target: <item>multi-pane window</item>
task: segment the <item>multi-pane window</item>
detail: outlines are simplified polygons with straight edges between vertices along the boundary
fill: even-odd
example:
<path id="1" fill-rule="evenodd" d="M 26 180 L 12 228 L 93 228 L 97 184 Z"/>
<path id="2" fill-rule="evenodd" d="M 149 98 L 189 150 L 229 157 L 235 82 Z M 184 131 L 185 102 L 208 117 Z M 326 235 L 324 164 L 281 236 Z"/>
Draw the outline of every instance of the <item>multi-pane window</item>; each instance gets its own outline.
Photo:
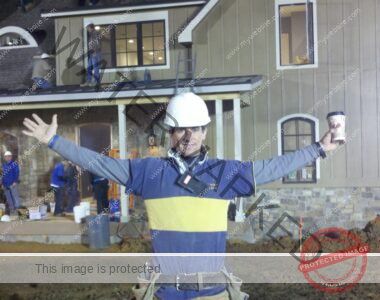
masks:
<path id="1" fill-rule="evenodd" d="M 107 68 L 149 66 L 166 65 L 165 30 L 165 21 L 159 19 L 159 21 L 118 24 L 114 26 L 104 25 L 95 26 L 101 35 L 101 44 L 102 58 L 107 61 Z"/>
<path id="2" fill-rule="evenodd" d="M 7 33 L 0 36 L 0 47 L 14 47 L 18 46 L 29 45 L 29 43 L 17 33 Z"/>
<path id="3" fill-rule="evenodd" d="M 291 118 L 286 120 L 281 123 L 281 136 L 282 146 L 281 144 L 282 154 L 289 153 L 301 148 L 305 147 L 315 142 L 316 138 L 315 133 L 315 122 L 312 120 L 299 117 Z M 316 183 L 316 163 L 315 161 L 300 169 L 292 172 L 285 177 L 283 177 L 283 183 Z"/>
<path id="4" fill-rule="evenodd" d="M 302 0 L 297 1 L 291 0 L 276 0 L 276 31 L 277 67 L 280 69 L 313 66 L 317 66 L 316 12 L 316 4 L 315 0 L 306 1 Z"/>

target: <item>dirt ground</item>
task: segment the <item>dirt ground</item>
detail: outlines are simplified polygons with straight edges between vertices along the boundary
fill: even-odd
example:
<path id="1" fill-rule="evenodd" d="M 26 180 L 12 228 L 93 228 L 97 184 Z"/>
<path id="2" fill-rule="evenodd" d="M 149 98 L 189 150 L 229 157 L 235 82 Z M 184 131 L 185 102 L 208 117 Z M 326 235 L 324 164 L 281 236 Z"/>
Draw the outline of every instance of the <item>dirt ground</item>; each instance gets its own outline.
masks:
<path id="1" fill-rule="evenodd" d="M 131 284 L 4 284 L 0 284 L 0 300 L 36 300 L 85 299 L 126 300 L 132 299 Z M 243 290 L 250 295 L 250 299 L 347 299 L 380 299 L 380 284 L 359 284 L 352 289 L 340 294 L 328 294 L 317 290 L 309 284 L 243 284 Z M 0 242 L 0 252 L 5 253 L 84 253 L 88 252 L 103 253 L 147 253 L 152 252 L 151 243 L 147 240 L 126 238 L 121 244 L 116 244 L 104 250 L 92 251 L 87 246 L 78 244 L 64 245 L 57 245 L 21 242 L 13 243 Z M 284 249 L 272 241 L 264 241 L 254 244 L 237 241 L 227 243 L 227 252 L 234 253 L 262 253 L 289 252 L 294 247 L 295 241 L 288 238 L 283 238 L 279 240 L 285 247 Z M 361 229 L 350 230 L 359 237 L 362 243 L 367 243 L 373 253 L 380 253 L 380 217 L 378 217 Z M 328 242 L 323 245 L 323 253 L 333 252 L 341 249 L 340 243 Z"/>

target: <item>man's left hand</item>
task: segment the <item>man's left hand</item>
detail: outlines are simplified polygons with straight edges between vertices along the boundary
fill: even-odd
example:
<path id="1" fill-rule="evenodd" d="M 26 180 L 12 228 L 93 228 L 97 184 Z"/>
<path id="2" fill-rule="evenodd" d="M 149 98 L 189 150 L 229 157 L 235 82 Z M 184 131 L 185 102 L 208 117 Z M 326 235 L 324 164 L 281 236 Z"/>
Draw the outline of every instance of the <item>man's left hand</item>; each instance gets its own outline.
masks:
<path id="1" fill-rule="evenodd" d="M 15 182 L 11 185 L 14 187 L 18 184 Z"/>
<path id="2" fill-rule="evenodd" d="M 334 128 L 330 128 L 330 130 L 326 132 L 324 136 L 320 139 L 319 143 L 320 143 L 324 151 L 326 152 L 335 150 L 339 145 L 339 143 L 333 143 L 332 140 L 332 134 L 334 134 L 339 125 L 338 126 Z"/>

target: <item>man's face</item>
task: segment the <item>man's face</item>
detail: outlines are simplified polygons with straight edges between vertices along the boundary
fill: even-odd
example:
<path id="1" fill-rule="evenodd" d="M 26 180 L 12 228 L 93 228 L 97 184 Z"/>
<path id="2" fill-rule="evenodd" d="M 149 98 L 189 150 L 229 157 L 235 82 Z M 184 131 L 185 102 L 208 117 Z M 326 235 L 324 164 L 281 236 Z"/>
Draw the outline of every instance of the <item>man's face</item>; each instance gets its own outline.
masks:
<path id="1" fill-rule="evenodd" d="M 87 31 L 91 33 L 94 29 L 91 25 L 90 25 L 86 27 Z"/>
<path id="2" fill-rule="evenodd" d="M 191 127 L 187 128 L 174 128 L 171 135 L 172 141 L 172 147 L 177 147 L 177 151 L 183 154 L 183 156 L 191 156 L 198 155 L 200 151 L 202 144 L 206 137 L 207 133 L 207 129 L 202 130 L 202 127 Z"/>
<path id="3" fill-rule="evenodd" d="M 10 162 L 12 159 L 12 155 L 8 155 L 4 156 L 6 162 Z"/>

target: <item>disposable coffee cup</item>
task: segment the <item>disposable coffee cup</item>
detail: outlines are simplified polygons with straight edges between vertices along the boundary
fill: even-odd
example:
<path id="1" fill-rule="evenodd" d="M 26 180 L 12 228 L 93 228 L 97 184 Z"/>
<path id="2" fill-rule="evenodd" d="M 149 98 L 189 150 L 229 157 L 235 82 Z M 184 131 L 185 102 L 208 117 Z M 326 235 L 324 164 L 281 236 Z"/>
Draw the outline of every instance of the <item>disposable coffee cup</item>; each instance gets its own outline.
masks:
<path id="1" fill-rule="evenodd" d="M 337 111 L 335 112 L 330 112 L 327 116 L 328 124 L 330 129 L 335 128 L 332 135 L 332 142 L 337 143 L 344 143 L 346 139 L 345 126 L 345 119 L 346 117 L 343 111 Z"/>

